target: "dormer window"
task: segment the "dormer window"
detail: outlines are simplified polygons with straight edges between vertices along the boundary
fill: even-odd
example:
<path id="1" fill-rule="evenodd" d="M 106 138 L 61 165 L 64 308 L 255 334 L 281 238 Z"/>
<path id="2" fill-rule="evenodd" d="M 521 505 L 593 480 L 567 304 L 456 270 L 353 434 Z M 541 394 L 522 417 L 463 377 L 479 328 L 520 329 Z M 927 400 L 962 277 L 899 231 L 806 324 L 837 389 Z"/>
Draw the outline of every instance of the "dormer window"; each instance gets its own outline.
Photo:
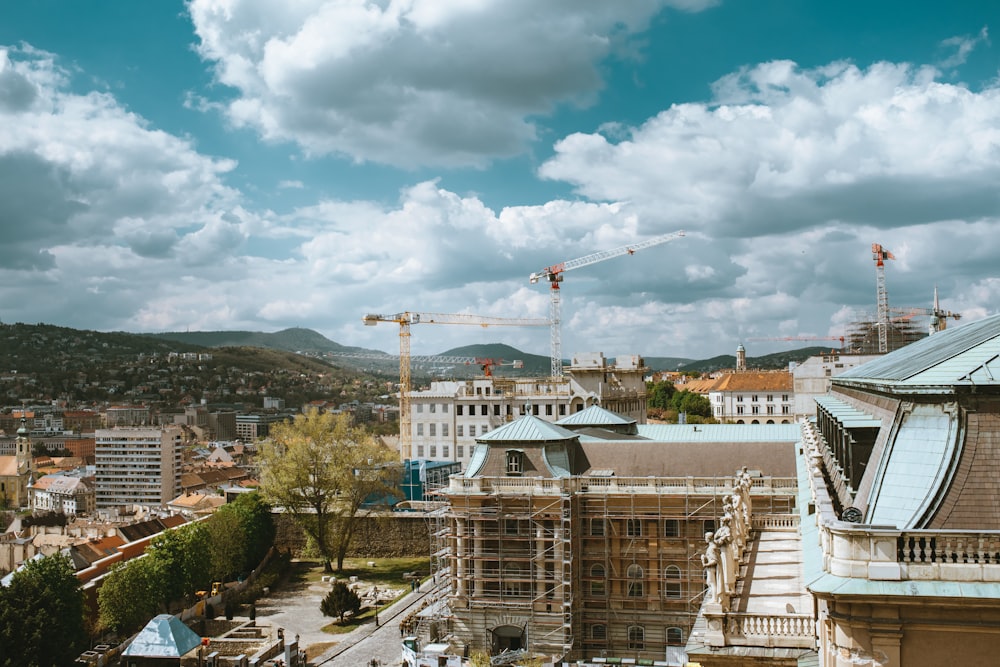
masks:
<path id="1" fill-rule="evenodd" d="M 521 475 L 524 469 L 523 460 L 523 451 L 511 449 L 506 451 L 506 475 Z"/>

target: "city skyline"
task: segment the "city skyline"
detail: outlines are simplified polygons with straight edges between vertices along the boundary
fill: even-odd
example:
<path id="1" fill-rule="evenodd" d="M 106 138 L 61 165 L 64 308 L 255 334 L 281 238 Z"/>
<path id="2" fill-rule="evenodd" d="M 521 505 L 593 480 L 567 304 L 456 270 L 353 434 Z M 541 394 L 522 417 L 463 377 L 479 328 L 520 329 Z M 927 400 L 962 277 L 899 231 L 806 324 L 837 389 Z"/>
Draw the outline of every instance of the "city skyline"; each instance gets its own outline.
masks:
<path id="1" fill-rule="evenodd" d="M 875 312 L 875 278 L 870 245 L 879 242 L 896 256 L 885 269 L 891 305 L 929 307 L 936 285 L 943 307 L 972 322 L 1000 308 L 1000 280 L 994 275 L 999 209 L 993 189 L 1000 170 L 1000 56 L 989 35 L 999 8 L 971 2 L 937 3 L 738 3 L 733 0 L 648 0 L 622 6 L 573 2 L 301 2 L 292 7 L 263 2 L 84 3 L 52 0 L 0 8 L 0 219 L 0 320 L 130 332 L 313 329 L 338 343 L 395 351 L 396 329 L 361 325 L 365 312 L 463 312 L 502 317 L 547 317 L 547 286 L 529 284 L 528 275 L 548 265 L 682 229 L 685 238 L 569 273 L 563 289 L 562 356 L 584 351 L 701 358 L 727 353 L 752 337 L 839 336 L 860 309 Z M 548 354 L 548 331 L 532 328 L 476 331 L 467 327 L 421 327 L 414 332 L 413 353 L 429 355 L 461 344 L 502 341 L 526 352 Z M 788 348 L 782 342 L 754 342 L 752 355 Z"/>

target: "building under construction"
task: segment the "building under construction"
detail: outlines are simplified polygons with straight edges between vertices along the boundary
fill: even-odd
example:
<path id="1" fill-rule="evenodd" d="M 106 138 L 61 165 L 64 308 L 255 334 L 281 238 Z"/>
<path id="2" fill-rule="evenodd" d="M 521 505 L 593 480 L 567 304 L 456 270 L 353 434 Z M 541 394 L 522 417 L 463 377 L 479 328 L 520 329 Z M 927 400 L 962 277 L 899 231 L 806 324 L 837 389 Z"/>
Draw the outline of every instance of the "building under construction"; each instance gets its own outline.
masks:
<path id="1" fill-rule="evenodd" d="M 880 331 L 883 327 L 877 318 L 869 315 L 860 315 L 857 319 L 849 324 L 845 335 L 844 346 L 845 351 L 850 354 L 866 355 L 890 352 L 910 344 L 927 336 L 929 330 L 914 317 L 901 316 L 889 318 L 885 327 L 885 349 L 880 351 Z"/>
<path id="2" fill-rule="evenodd" d="M 800 429 L 795 425 L 642 425 L 595 406 L 553 424 L 528 415 L 481 436 L 465 474 L 453 477 L 442 493 L 448 502 L 437 530 L 439 575 L 447 578 L 449 596 L 421 625 L 425 641 L 447 641 L 458 654 L 486 649 L 494 656 L 527 652 L 566 660 L 604 656 L 685 664 L 684 648 L 705 592 L 700 553 L 733 491 L 733 473 L 743 464 L 755 471 L 751 495 L 755 512 L 783 515 L 794 509 L 796 491 L 794 455 Z"/>

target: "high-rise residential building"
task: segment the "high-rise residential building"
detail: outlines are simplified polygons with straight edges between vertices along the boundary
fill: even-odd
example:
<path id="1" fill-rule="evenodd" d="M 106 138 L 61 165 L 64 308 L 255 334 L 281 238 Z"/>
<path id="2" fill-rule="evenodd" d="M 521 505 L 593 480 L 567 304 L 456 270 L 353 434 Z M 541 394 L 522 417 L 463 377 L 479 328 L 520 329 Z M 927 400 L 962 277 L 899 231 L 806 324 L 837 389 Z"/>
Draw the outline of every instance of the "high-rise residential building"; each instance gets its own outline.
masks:
<path id="1" fill-rule="evenodd" d="M 135 504 L 153 506 L 164 505 L 181 493 L 181 461 L 183 445 L 183 429 L 178 426 L 100 429 L 95 432 L 96 484 L 97 507 L 109 507 Z"/>

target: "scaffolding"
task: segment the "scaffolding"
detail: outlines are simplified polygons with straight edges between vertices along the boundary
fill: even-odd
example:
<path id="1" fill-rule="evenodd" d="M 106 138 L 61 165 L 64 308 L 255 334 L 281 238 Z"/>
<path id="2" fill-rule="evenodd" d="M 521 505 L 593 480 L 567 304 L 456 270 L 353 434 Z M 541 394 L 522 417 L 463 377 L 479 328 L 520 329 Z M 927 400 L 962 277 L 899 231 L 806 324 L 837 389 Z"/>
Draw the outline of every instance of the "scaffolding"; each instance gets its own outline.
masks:
<path id="1" fill-rule="evenodd" d="M 528 647 L 535 652 L 565 657 L 571 654 L 597 656 L 613 648 L 660 654 L 669 646 L 681 646 L 689 635 L 704 595 L 704 577 L 700 559 L 706 530 L 714 530 L 725 497 L 733 493 L 732 479 L 704 480 L 695 487 L 690 478 L 658 485 L 648 479 L 616 480 L 612 478 L 545 480 L 544 492 L 534 492 L 528 479 L 517 489 L 488 481 L 468 494 L 451 489 L 446 532 L 452 584 L 449 597 L 453 618 L 460 619 L 462 641 L 476 648 L 488 648 L 494 653 Z M 765 513 L 791 511 L 795 502 L 794 479 L 754 495 L 755 510 Z M 641 640 L 631 635 L 635 627 L 659 628 Z"/>

